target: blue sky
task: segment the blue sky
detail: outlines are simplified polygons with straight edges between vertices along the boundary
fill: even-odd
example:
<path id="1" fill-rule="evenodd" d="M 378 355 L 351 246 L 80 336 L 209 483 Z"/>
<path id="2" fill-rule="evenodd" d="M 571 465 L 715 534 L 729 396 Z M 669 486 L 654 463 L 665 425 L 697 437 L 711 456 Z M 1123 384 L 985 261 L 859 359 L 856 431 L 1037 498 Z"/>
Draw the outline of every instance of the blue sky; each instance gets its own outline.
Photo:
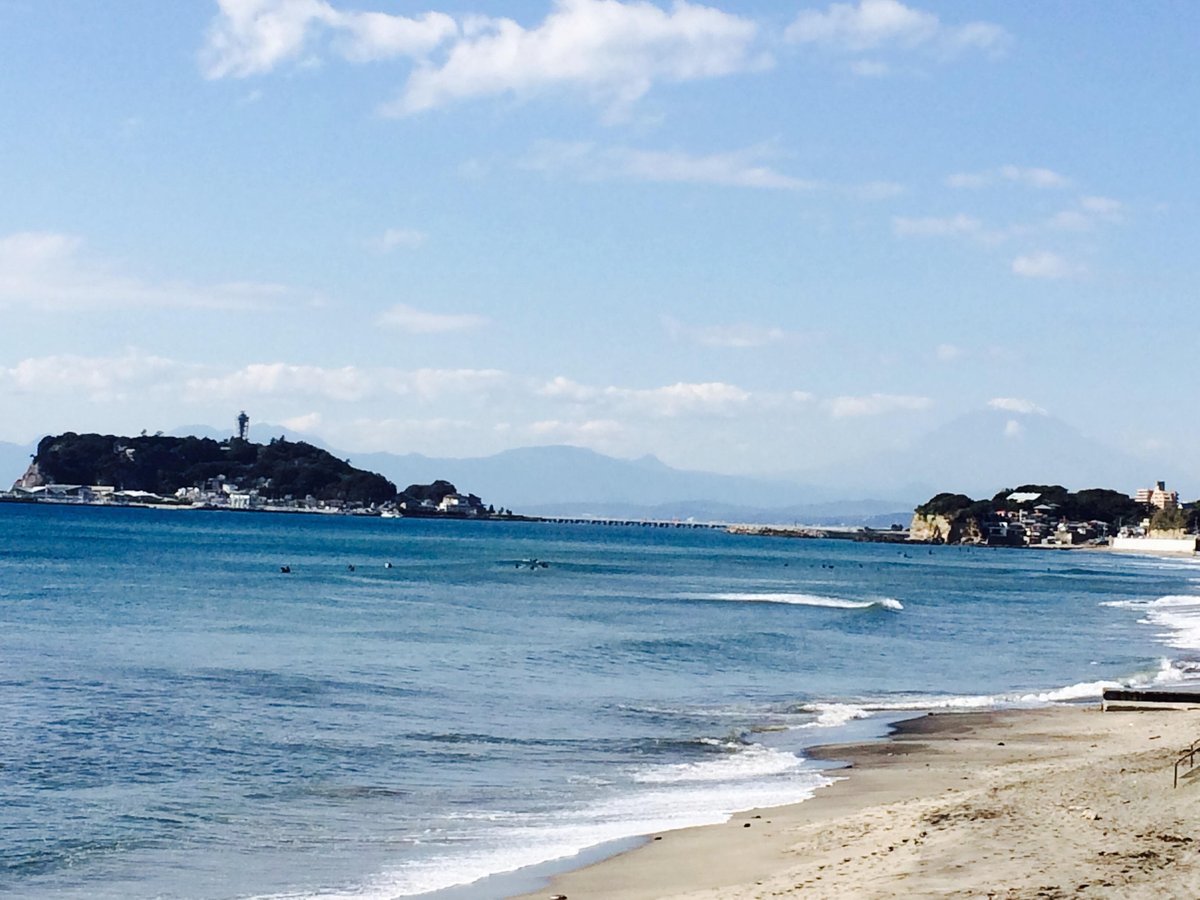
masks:
<path id="1" fill-rule="evenodd" d="M 314 433 L 336 448 L 469 456 L 530 444 L 573 443 L 622 457 L 652 453 L 678 467 L 761 474 L 817 467 L 871 447 L 891 447 L 974 409 L 1058 417 L 1115 448 L 1189 470 L 1200 433 L 1188 401 L 1197 326 L 1197 85 L 1192 73 L 1200 13 L 1195 3 L 680 3 L 597 0 L 430 5 L 394 0 L 227 0 L 185 3 L 0 0 L 0 440 L 21 442 L 64 429 L 133 432 L 200 423 L 230 426 L 237 410 Z"/>

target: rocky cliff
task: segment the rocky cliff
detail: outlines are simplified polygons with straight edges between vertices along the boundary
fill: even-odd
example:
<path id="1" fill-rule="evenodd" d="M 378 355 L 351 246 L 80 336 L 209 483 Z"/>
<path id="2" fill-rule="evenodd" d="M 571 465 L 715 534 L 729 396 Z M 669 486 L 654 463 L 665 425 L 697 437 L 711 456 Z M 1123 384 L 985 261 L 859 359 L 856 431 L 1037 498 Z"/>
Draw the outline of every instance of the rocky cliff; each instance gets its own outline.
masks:
<path id="1" fill-rule="evenodd" d="M 910 539 L 915 541 L 944 544 L 973 543 L 981 543 L 985 540 L 979 520 L 973 516 L 936 514 L 924 514 L 917 512 L 913 516 L 910 526 Z"/>
<path id="2" fill-rule="evenodd" d="M 30 489 L 44 486 L 48 483 L 35 459 L 28 467 L 23 475 L 14 483 L 13 488 L 19 488 Z"/>

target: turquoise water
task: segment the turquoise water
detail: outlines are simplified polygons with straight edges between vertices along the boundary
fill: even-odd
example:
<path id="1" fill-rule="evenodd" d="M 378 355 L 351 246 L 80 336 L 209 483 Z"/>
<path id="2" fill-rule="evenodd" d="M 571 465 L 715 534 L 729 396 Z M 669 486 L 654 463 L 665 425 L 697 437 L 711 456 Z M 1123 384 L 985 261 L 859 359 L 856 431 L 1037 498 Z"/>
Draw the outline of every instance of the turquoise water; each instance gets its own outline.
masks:
<path id="1" fill-rule="evenodd" d="M 1195 564 L 1092 553 L 910 547 L 731 536 L 717 531 L 0 505 L 0 893 L 29 898 L 403 897 L 446 888 L 650 831 L 719 820 L 738 809 L 802 800 L 826 780 L 803 747 L 841 738 L 865 716 L 914 709 L 1030 704 L 1097 697 L 1103 682 L 1150 684 L 1192 678 L 1200 639 L 1200 569 Z M 486 882 L 454 896 L 489 897 L 514 889 Z M 532 556 L 549 562 L 547 569 L 517 565 Z"/>

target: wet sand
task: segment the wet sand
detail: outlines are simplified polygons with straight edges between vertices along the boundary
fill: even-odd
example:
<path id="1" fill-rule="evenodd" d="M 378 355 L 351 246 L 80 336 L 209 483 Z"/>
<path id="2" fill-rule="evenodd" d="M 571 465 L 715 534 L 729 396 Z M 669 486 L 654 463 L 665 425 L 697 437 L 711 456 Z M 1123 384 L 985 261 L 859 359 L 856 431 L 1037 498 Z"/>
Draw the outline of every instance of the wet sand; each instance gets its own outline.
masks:
<path id="1" fill-rule="evenodd" d="M 801 804 L 740 813 L 727 823 L 654 835 L 642 847 L 559 877 L 527 898 L 567 897 L 571 900 L 743 900 L 778 897 L 829 898 L 941 897 L 1018 898 L 1114 897 L 1129 898 L 1200 898 L 1200 767 L 1172 788 L 1174 760 L 1200 735 L 1200 711 L 1099 712 L 1099 708 L 1058 707 L 1038 710 L 931 714 L 901 723 L 889 741 L 820 747 L 809 755 L 844 762 L 847 767 L 830 773 L 842 779 Z"/>

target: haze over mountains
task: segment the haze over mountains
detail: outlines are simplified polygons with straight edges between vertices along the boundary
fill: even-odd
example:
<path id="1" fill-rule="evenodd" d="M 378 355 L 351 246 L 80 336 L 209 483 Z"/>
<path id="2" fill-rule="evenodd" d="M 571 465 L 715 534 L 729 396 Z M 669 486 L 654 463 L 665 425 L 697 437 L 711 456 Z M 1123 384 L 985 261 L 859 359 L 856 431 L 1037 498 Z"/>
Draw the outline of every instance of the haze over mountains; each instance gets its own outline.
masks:
<path id="1" fill-rule="evenodd" d="M 418 454 L 354 453 L 326 446 L 319 438 L 272 424 L 255 424 L 250 437 L 260 443 L 278 435 L 324 447 L 357 467 L 381 473 L 399 486 L 445 479 L 495 505 L 526 514 L 767 522 L 837 523 L 883 525 L 902 519 L 914 506 L 940 491 L 962 492 L 974 497 L 990 497 L 1003 488 L 1025 483 L 1059 483 L 1071 489 L 1108 487 L 1130 493 L 1163 478 L 1189 498 L 1196 491 L 1194 475 L 1173 471 L 1086 438 L 1066 423 L 1039 412 L 1016 412 L 993 409 L 965 414 L 901 449 L 883 452 L 866 447 L 860 456 L 823 469 L 800 471 L 772 478 L 756 478 L 674 469 L 652 456 L 625 461 L 572 445 L 516 448 L 485 457 L 435 458 Z M 37 445 L 0 444 L 0 480 L 6 485 L 23 473 Z M 205 426 L 185 426 L 171 433 L 225 439 L 230 432 Z"/>
<path id="2" fill-rule="evenodd" d="M 975 497 L 990 497 L 1003 488 L 1025 483 L 1060 484 L 1073 490 L 1096 487 L 1110 488 L 1131 494 L 1157 480 L 1167 480 L 1189 498 L 1200 492 L 1200 481 L 1194 472 L 1185 472 L 1106 445 L 1088 437 L 1061 420 L 1037 411 L 1025 412 L 991 409 L 969 412 L 937 428 L 903 448 L 892 452 L 873 452 L 824 470 L 803 472 L 805 478 L 827 484 L 838 482 L 855 486 L 857 494 L 877 492 L 891 486 L 890 495 L 926 497 L 941 491 L 959 492 Z"/>

